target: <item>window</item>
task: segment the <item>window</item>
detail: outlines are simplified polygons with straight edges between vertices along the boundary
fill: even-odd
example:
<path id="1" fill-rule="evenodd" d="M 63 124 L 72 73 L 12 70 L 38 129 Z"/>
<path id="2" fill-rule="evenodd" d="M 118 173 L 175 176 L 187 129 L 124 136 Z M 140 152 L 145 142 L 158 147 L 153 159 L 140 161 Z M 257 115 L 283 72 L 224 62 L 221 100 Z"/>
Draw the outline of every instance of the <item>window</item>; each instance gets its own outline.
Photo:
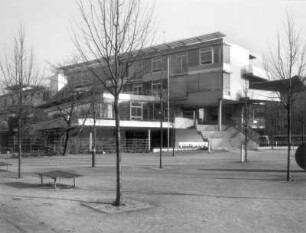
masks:
<path id="1" fill-rule="evenodd" d="M 202 65 L 206 64 L 210 64 L 213 63 L 213 49 L 211 48 L 202 48 L 202 50 L 201 48 L 199 52 L 200 58 L 200 64 Z"/>
<path id="2" fill-rule="evenodd" d="M 181 54 L 179 54 L 175 55 L 172 59 L 174 59 L 174 63 L 172 67 L 171 72 L 173 74 L 177 74 L 186 73 L 188 71 L 187 58 L 187 54 L 185 53 Z"/>
<path id="3" fill-rule="evenodd" d="M 103 103 L 98 105 L 98 114 L 99 118 L 106 119 L 112 119 L 113 117 L 113 107 L 111 103 Z"/>
<path id="4" fill-rule="evenodd" d="M 230 61 L 230 46 L 228 45 L 224 45 L 223 48 L 223 61 L 224 63 L 228 63 L 229 65 Z"/>
<path id="5" fill-rule="evenodd" d="M 139 102 L 130 102 L 130 117 L 131 121 L 133 119 L 143 119 L 143 104 Z"/>
<path id="6" fill-rule="evenodd" d="M 153 58 L 152 61 L 152 72 L 157 72 L 162 70 L 162 58 L 160 57 L 158 58 Z"/>
<path id="7" fill-rule="evenodd" d="M 282 120 L 276 122 L 276 126 L 278 131 L 282 131 L 286 129 L 287 127 L 287 122 L 285 121 L 280 121 Z"/>
<path id="8" fill-rule="evenodd" d="M 105 109 L 105 118 L 107 118 L 112 119 L 113 117 L 113 108 L 112 104 L 106 104 Z"/>
<path id="9" fill-rule="evenodd" d="M 220 46 L 217 46 L 213 48 L 214 52 L 213 58 L 214 56 L 214 62 L 212 63 L 221 63 L 222 59 L 221 61 L 222 55 L 222 51 Z"/>
<path id="10" fill-rule="evenodd" d="M 223 76 L 223 94 L 226 95 L 230 95 L 231 93 L 230 78 L 230 74 L 226 73 L 224 73 Z"/>
<path id="11" fill-rule="evenodd" d="M 143 72 L 143 65 L 142 61 L 138 61 L 134 63 L 131 67 L 131 74 L 134 75 L 141 75 Z"/>
<path id="12" fill-rule="evenodd" d="M 159 81 L 153 81 L 152 84 L 152 94 L 160 94 L 161 88 L 161 82 Z"/>
<path id="13" fill-rule="evenodd" d="M 143 89 L 141 84 L 137 84 L 139 85 L 134 85 L 133 88 L 133 94 L 140 95 L 143 93 Z"/>
<path id="14" fill-rule="evenodd" d="M 263 114 L 265 109 L 265 107 L 263 106 L 258 105 L 254 107 L 255 109 L 255 113 L 258 114 Z"/>

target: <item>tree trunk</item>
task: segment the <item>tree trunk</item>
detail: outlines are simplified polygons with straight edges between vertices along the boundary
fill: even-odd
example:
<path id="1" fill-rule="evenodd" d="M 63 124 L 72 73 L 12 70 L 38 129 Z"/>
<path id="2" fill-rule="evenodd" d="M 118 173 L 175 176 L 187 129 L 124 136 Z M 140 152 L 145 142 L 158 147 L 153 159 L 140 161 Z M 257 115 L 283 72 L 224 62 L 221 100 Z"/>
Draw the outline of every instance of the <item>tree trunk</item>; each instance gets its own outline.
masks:
<path id="1" fill-rule="evenodd" d="M 96 120 L 95 111 L 94 113 L 93 120 L 94 120 L 93 124 L 92 135 L 92 167 L 95 167 L 95 163 L 96 151 Z"/>
<path id="2" fill-rule="evenodd" d="M 273 129 L 271 129 L 270 137 L 271 149 L 274 150 L 274 136 Z M 273 123 L 272 122 L 272 124 L 273 124 Z"/>
<path id="3" fill-rule="evenodd" d="M 22 135 L 21 128 L 22 130 L 21 120 L 21 116 L 19 116 L 18 123 L 18 177 L 20 180 L 21 176 L 21 165 L 22 155 L 21 157 L 22 153 Z"/>
<path id="4" fill-rule="evenodd" d="M 19 101 L 18 108 L 19 106 L 18 121 L 18 177 L 20 180 L 21 176 L 21 168 L 22 150 L 22 104 L 23 106 L 22 100 L 23 102 L 22 93 L 22 83 L 20 80 L 19 91 Z"/>
<path id="5" fill-rule="evenodd" d="M 95 100 L 96 102 L 95 97 L 95 92 L 93 92 L 93 121 L 92 136 L 92 165 L 93 169 L 95 166 L 96 149 L 96 115 Z"/>
<path id="6" fill-rule="evenodd" d="M 70 136 L 70 133 L 69 135 L 70 130 L 67 130 L 66 133 L 66 135 L 64 143 L 63 154 L 61 155 L 65 156 L 67 152 L 68 144 Z"/>
<path id="7" fill-rule="evenodd" d="M 289 92 L 288 98 L 287 115 L 287 140 L 288 144 L 287 155 L 287 175 L 286 179 L 287 181 L 291 181 L 290 166 L 290 162 L 291 144 L 291 106 L 291 96 Z"/>
<path id="8" fill-rule="evenodd" d="M 114 204 L 119 207 L 122 203 L 122 191 L 121 168 L 121 147 L 120 142 L 121 144 L 120 135 L 120 124 L 119 117 L 120 119 L 119 112 L 119 94 L 116 93 L 115 97 L 114 95 L 114 108 L 115 118 L 115 122 L 116 130 L 115 128 L 116 134 L 115 132 L 116 138 L 116 199 Z"/>
<path id="9" fill-rule="evenodd" d="M 164 116 L 163 112 L 164 112 L 163 108 L 163 104 L 162 87 L 162 80 L 160 80 L 160 86 L 161 84 L 160 93 L 160 170 L 163 166 L 162 161 L 162 156 L 163 140 L 163 120 Z"/>
<path id="10" fill-rule="evenodd" d="M 302 143 L 304 144 L 305 139 L 304 136 L 304 128 L 305 124 L 304 120 L 305 122 L 304 118 L 304 114 L 302 117 L 302 125 L 301 123 L 302 131 Z"/>

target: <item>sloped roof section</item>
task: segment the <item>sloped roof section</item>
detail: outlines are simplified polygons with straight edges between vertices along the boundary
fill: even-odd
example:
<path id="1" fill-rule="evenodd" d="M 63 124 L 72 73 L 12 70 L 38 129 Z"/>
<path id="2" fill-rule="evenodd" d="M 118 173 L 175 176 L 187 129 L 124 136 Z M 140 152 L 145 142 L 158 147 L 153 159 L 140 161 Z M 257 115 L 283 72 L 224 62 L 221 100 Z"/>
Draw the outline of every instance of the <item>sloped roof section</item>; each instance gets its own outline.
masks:
<path id="1" fill-rule="evenodd" d="M 146 54 L 155 53 L 176 48 L 188 46 L 199 43 L 201 43 L 209 41 L 221 39 L 226 37 L 226 35 L 220 32 L 213 32 L 215 33 L 211 33 L 186 39 L 183 39 L 166 43 L 161 44 L 152 46 L 138 50 L 132 51 L 136 54 L 139 53 Z M 59 67 L 59 69 L 63 70 L 67 70 L 77 68 L 82 68 L 85 66 L 89 66 L 94 65 L 103 61 L 102 57 L 101 59 L 97 59 L 86 62 L 83 62 L 65 66 Z"/>

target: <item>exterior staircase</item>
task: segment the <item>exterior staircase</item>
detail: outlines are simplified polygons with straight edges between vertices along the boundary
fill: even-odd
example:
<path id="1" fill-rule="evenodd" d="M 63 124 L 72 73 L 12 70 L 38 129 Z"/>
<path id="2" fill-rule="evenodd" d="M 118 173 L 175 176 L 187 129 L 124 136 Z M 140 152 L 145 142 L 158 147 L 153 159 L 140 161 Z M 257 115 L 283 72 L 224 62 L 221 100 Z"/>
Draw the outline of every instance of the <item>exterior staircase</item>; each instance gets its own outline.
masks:
<path id="1" fill-rule="evenodd" d="M 245 135 L 238 129 L 233 126 L 227 125 L 222 125 L 222 131 L 218 131 L 218 126 L 216 125 L 196 125 L 196 128 L 203 138 L 205 138 L 209 139 L 212 150 L 227 150 L 240 149 L 242 143 L 243 145 L 245 140 Z M 248 144 L 248 148 L 251 149 L 255 149 L 259 146 L 258 145 L 255 139 L 254 141 L 252 138 L 256 137 L 256 133 L 254 131 L 250 132 L 251 137 L 249 137 Z"/>

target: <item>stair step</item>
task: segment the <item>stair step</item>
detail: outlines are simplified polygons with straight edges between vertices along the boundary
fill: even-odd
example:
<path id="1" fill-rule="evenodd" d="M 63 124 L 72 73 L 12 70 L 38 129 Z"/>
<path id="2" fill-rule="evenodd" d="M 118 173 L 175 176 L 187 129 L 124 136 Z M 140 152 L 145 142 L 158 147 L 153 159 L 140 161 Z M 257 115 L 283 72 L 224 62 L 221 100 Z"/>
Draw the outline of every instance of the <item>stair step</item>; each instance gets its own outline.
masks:
<path id="1" fill-rule="evenodd" d="M 222 126 L 223 131 L 218 131 L 216 126 L 214 125 L 203 125 L 199 126 L 198 124 L 197 129 L 201 133 L 203 137 L 206 137 L 210 139 L 212 147 L 212 149 L 218 149 L 216 150 L 225 149 L 232 149 L 236 148 L 236 149 L 241 147 L 241 144 L 243 144 L 245 140 L 245 138 L 244 134 L 232 126 L 228 125 L 226 125 Z M 250 140 L 249 142 L 250 148 L 257 148 L 257 144 L 254 142 Z"/>

